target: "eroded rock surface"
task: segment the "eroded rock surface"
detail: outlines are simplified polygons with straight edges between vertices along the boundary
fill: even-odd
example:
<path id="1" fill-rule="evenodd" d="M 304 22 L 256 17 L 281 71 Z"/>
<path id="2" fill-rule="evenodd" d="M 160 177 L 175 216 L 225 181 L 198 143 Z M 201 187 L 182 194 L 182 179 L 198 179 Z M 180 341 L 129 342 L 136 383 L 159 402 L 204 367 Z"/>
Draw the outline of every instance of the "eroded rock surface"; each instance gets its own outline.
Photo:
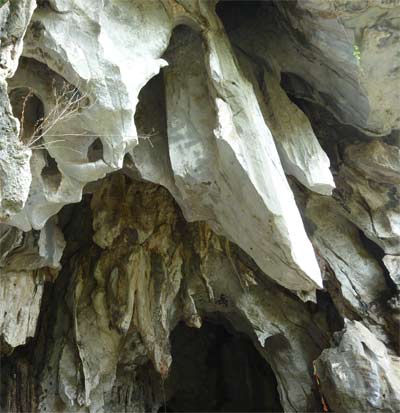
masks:
<path id="1" fill-rule="evenodd" d="M 23 208 L 29 193 L 30 186 L 32 179 L 29 168 L 29 162 L 31 154 L 31 150 L 23 145 L 19 138 L 19 127 L 18 120 L 13 117 L 12 110 L 8 96 L 7 79 L 13 76 L 18 66 L 18 60 L 22 52 L 23 39 L 36 4 L 34 0 L 6 2 L 0 9 L 0 128 L 1 132 L 0 153 L 0 218 L 4 220 L 15 214 Z"/>
<path id="2" fill-rule="evenodd" d="M 376 411 L 395 412 L 400 402 L 400 388 L 399 375 L 400 361 L 399 357 L 388 354 L 385 347 L 370 331 L 357 321 L 347 321 L 343 331 L 336 333 L 335 339 L 337 343 L 335 348 L 324 350 L 316 362 L 316 370 L 321 382 L 324 393 L 331 408 L 335 411 Z"/>
<path id="3" fill-rule="evenodd" d="M 394 57 L 399 53 L 399 27 L 397 21 L 399 13 L 399 5 L 394 1 L 351 2 L 343 1 L 323 2 L 316 0 L 309 0 L 302 2 L 252 2 L 252 10 L 248 9 L 247 18 L 240 19 L 240 6 L 227 5 L 228 29 L 234 44 L 256 59 L 271 67 L 279 73 L 287 73 L 290 90 L 295 94 L 323 105 L 343 122 L 362 129 L 366 134 L 387 135 L 394 129 L 399 129 L 398 107 L 400 75 L 398 58 Z"/>
<path id="4" fill-rule="evenodd" d="M 399 30 L 400 8 L 395 2 L 241 1 L 165 0 L 128 1 L 72 0 L 30 1 L 9 0 L 0 9 L 0 291 L 1 411 L 75 412 L 200 411 L 395 412 L 400 402 L 399 336 L 400 316 L 400 251 Z"/>

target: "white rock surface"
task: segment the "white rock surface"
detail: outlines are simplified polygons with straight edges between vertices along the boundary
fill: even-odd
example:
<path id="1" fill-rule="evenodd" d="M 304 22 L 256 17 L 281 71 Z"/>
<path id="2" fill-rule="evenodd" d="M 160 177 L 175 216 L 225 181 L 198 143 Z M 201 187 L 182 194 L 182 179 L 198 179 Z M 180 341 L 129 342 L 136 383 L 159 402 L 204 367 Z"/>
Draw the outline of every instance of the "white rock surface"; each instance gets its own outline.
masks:
<path id="1" fill-rule="evenodd" d="M 400 359 L 388 353 L 383 343 L 376 338 L 368 329 L 359 322 L 346 320 L 344 329 L 337 334 L 335 347 L 323 351 L 321 355 L 316 361 L 316 370 L 322 384 L 322 391 L 331 409 L 342 412 L 366 411 L 383 412 L 396 412 L 400 403 Z"/>
<path id="2" fill-rule="evenodd" d="M 35 335 L 37 323 L 39 316 L 41 299 L 43 292 L 43 281 L 36 276 L 35 271 L 26 271 L 10 272 L 2 270 L 0 274 L 0 337 L 12 348 L 25 344 L 27 339 Z"/>
<path id="3" fill-rule="evenodd" d="M 171 169 L 164 175 L 156 173 L 144 163 L 135 147 L 139 143 L 133 117 L 140 89 L 167 63 L 160 57 L 167 46 L 173 25 L 165 10 L 152 1 L 136 7 L 123 2 L 90 9 L 78 0 L 68 12 L 58 13 L 47 7 L 40 8 L 34 15 L 25 40 L 24 55 L 46 64 L 48 68 L 30 60 L 25 61 L 10 84 L 12 88 L 32 87 L 34 92 L 43 103 L 45 115 L 56 105 L 50 77 L 56 82 L 56 91 L 60 92 L 61 76 L 89 97 L 90 103 L 70 118 L 56 123 L 43 138 L 42 149 L 34 151 L 31 162 L 33 181 L 26 207 L 8 222 L 24 230 L 39 229 L 66 204 L 80 201 L 85 185 L 121 167 L 125 154 L 129 151 L 142 176 L 167 186 L 176 197 L 188 220 L 208 220 L 217 232 L 224 234 L 243 248 L 271 278 L 291 290 L 313 292 L 321 283 L 319 268 L 288 184 L 271 134 L 263 118 L 252 86 L 242 74 L 220 23 L 212 11 L 212 4 L 193 3 L 182 8 L 167 9 L 176 22 L 184 16 L 195 21 L 199 30 L 207 20 L 211 28 L 204 39 L 208 52 L 204 56 L 200 39 L 193 43 L 199 71 L 192 75 L 191 62 L 179 49 L 174 65 L 180 68 L 178 85 L 173 86 L 166 72 L 169 153 Z M 97 138 L 101 141 L 102 151 L 98 148 L 93 162 L 91 156 Z M 52 2 L 55 9 L 68 7 L 65 3 Z M 187 103 L 194 109 L 186 113 Z"/>
<path id="4" fill-rule="evenodd" d="M 25 233 L 18 229 L 4 224 L 0 224 L 0 338 L 12 348 L 25 344 L 28 337 L 34 337 L 39 316 L 41 303 L 44 287 L 44 281 L 51 281 L 56 278 L 60 267 L 60 260 L 65 247 L 65 241 L 62 233 L 58 227 L 53 217 L 39 233 Z"/>
<path id="5" fill-rule="evenodd" d="M 165 72 L 168 134 L 171 165 L 180 194 L 178 200 L 188 220 L 200 219 L 208 220 L 214 230 L 225 235 L 240 246 L 253 257 L 266 274 L 289 289 L 309 291 L 321 284 L 320 274 L 312 248 L 307 238 L 291 191 L 286 180 L 271 134 L 265 123 L 252 87 L 242 74 L 233 56 L 227 39 L 221 36 L 221 28 L 218 22 L 209 18 L 216 28 L 209 31 L 205 41 L 209 52 L 204 61 L 200 38 L 193 32 L 187 31 L 172 49 L 178 52 L 170 57 L 175 64 Z M 194 41 L 181 44 L 182 40 L 191 36 Z M 207 75 L 211 82 L 210 89 L 206 85 Z"/>
<path id="6" fill-rule="evenodd" d="M 279 84 L 279 81 L 270 73 L 264 69 L 264 89 L 263 91 L 266 103 L 265 107 L 268 115 L 267 120 L 268 127 L 270 128 L 276 144 L 285 173 L 295 177 L 304 185 L 312 191 L 325 195 L 331 195 L 332 191 L 336 186 L 329 168 L 330 164 L 329 159 L 321 147 L 312 129 L 310 122 L 304 113 L 293 103 L 290 100 Z"/>
<path id="7" fill-rule="evenodd" d="M 6 2 L 0 9 L 0 128 L 1 132 L 0 149 L 0 220 L 4 221 L 22 209 L 27 199 L 32 178 L 29 169 L 29 161 L 32 152 L 22 145 L 19 138 L 19 125 L 18 120 L 14 118 L 9 100 L 6 80 L 15 73 L 22 50 L 23 38 L 36 5 L 35 0 L 23 0 L 16 2 Z"/>
<path id="8" fill-rule="evenodd" d="M 273 136 L 285 173 L 294 177 L 310 190 L 323 195 L 331 195 L 335 185 L 330 169 L 330 162 L 328 157 L 321 147 L 308 118 L 289 98 L 278 82 L 279 73 L 273 73 L 268 69 L 259 66 L 248 56 L 236 47 L 235 53 L 238 58 L 239 63 L 245 75 L 251 82 L 266 123 Z"/>
<path id="9" fill-rule="evenodd" d="M 89 9 L 86 2 L 76 1 L 68 10 L 68 3 L 55 1 L 52 6 L 64 12 L 56 13 L 50 8 L 40 8 L 33 17 L 30 28 L 25 38 L 24 55 L 46 64 L 54 73 L 38 68 L 37 72 L 26 74 L 22 66 L 20 76 L 14 82 L 14 87 L 30 86 L 43 102 L 46 116 L 54 106 L 51 77 L 59 81 L 59 75 L 78 88 L 80 92 L 88 97 L 90 104 L 69 119 L 55 123 L 43 138 L 43 144 L 56 162 L 60 179 L 59 187 L 49 185 L 40 178 L 44 165 L 40 155 L 36 156 L 31 167 L 35 180 L 27 207 L 9 222 L 25 230 L 42 228 L 48 218 L 58 212 L 63 205 L 80 201 L 84 184 L 102 178 L 107 173 L 121 168 L 125 154 L 139 142 L 133 116 L 135 111 L 139 90 L 167 63 L 158 57 L 167 46 L 171 28 L 171 24 L 164 9 L 159 7 L 157 2 L 151 1 L 135 7 L 123 0 L 114 5 L 93 4 Z M 102 148 L 95 161 L 90 161 L 87 152 L 96 139 L 100 139 Z"/>
<path id="10" fill-rule="evenodd" d="M 215 11 L 216 1 L 190 0 L 90 0 L 42 0 L 29 23 L 35 1 L 13 0 L 0 10 L 0 133 L 0 192 L 0 215 L 8 224 L 0 228 L 0 341 L 6 367 L 6 403 L 9 411 L 55 411 L 82 412 L 159 411 L 163 403 L 162 386 L 174 367 L 173 332 L 181 321 L 198 330 L 205 323 L 220 323 L 232 337 L 243 336 L 271 368 L 273 393 L 285 412 L 321 411 L 321 395 L 335 411 L 391 411 L 391 404 L 398 403 L 398 358 L 393 356 L 398 340 L 399 301 L 398 258 L 400 253 L 399 152 L 395 134 L 376 140 L 364 135 L 384 135 L 399 126 L 396 109 L 398 80 L 396 10 L 393 5 L 358 2 L 220 2 L 225 28 L 231 25 L 226 13 L 245 4 L 243 13 L 233 15 L 234 30 L 227 34 Z M 40 140 L 29 143 L 37 119 L 52 114 L 66 89 L 84 98 L 74 114 L 52 124 Z M 35 103 L 26 110 L 22 140 L 15 116 L 22 118 L 14 100 L 31 87 Z M 323 105 L 340 120 L 327 125 L 323 114 L 311 112 L 307 99 Z M 330 155 L 337 187 L 333 198 L 329 197 L 334 185 L 327 158 L 318 141 Z M 334 347 L 328 349 L 330 337 L 345 326 Z M 41 328 L 36 332 L 43 291 L 47 296 L 41 312 Z M 316 386 L 312 363 L 318 359 L 316 368 L 321 384 Z M 354 56 L 354 44 L 361 47 L 361 60 Z M 325 290 L 317 292 L 323 271 Z M 252 16 L 252 6 L 260 4 L 260 13 Z M 394 284 L 387 277 L 380 259 L 385 254 L 383 261 Z M 8 357 L 14 347 L 26 344 L 24 348 Z M 293 94 L 299 98 L 297 107 L 288 98 Z M 21 60 L 22 38 L 29 22 Z M 242 54 L 251 67 L 243 67 Z M 214 370 L 222 369 L 217 359 Z"/>

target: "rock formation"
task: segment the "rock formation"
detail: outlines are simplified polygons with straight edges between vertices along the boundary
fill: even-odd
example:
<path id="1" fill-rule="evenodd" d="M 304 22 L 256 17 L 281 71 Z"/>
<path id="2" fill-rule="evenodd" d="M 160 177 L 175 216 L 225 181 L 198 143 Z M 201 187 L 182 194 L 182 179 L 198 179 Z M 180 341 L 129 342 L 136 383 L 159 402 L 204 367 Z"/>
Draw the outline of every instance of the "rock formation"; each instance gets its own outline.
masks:
<path id="1" fill-rule="evenodd" d="M 12 0 L 0 2 L 0 339 L 1 363 L 0 412 L 104 412 L 173 411 L 398 412 L 400 403 L 400 4 L 394 0 L 223 1 L 211 0 Z"/>

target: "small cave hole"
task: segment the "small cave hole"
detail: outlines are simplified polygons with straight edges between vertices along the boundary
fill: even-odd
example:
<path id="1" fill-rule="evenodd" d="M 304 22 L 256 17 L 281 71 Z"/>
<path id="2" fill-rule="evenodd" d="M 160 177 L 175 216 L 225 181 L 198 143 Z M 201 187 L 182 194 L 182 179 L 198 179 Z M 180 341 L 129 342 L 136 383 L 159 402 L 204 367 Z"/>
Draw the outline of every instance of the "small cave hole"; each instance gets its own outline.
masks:
<path id="1" fill-rule="evenodd" d="M 45 150 L 45 159 L 46 163 L 45 167 L 41 170 L 41 176 L 43 181 L 46 185 L 48 187 L 53 191 L 57 191 L 60 185 L 62 178 L 61 172 L 58 169 L 56 160 Z"/>
<path id="2" fill-rule="evenodd" d="M 87 153 L 87 157 L 89 162 L 95 162 L 103 159 L 103 146 L 102 142 L 100 138 L 96 138 L 89 147 Z"/>
<path id="3" fill-rule="evenodd" d="M 153 148 L 160 145 L 166 147 L 167 126 L 165 94 L 165 87 L 162 73 L 159 74 L 150 79 L 141 90 L 138 97 L 139 101 L 136 110 L 134 118 L 137 129 L 139 141 L 139 145 L 145 145 L 149 148 Z M 152 112 L 152 116 L 147 115 Z"/>
<path id="4" fill-rule="evenodd" d="M 282 412 L 275 376 L 271 368 L 258 352 L 248 337 L 236 332 L 229 326 L 208 321 L 199 329 L 191 328 L 181 323 L 172 331 L 171 338 L 172 356 L 173 360 L 170 374 L 164 385 L 166 404 L 160 407 L 159 412 Z"/>
<path id="5" fill-rule="evenodd" d="M 24 87 L 12 89 L 9 95 L 9 97 L 14 116 L 20 120 L 20 138 L 23 143 L 30 144 L 34 138 L 35 132 L 39 127 L 44 115 L 44 108 L 40 99 L 33 93 L 31 89 Z"/>

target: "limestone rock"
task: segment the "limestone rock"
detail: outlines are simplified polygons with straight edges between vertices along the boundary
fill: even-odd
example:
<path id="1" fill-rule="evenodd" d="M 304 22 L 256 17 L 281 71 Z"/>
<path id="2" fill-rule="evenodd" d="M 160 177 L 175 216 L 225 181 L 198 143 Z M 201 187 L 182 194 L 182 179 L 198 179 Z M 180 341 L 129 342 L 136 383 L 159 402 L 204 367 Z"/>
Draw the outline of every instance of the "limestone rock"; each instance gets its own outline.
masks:
<path id="1" fill-rule="evenodd" d="M 337 334 L 335 347 L 324 350 L 315 363 L 317 373 L 321 381 L 322 391 L 331 409 L 340 412 L 364 411 L 369 412 L 397 412 L 400 401 L 400 361 L 398 357 L 390 355 L 383 344 L 366 328 L 360 323 L 356 321 L 347 321 L 344 330 Z"/>
<path id="2" fill-rule="evenodd" d="M 60 267 L 60 262 L 65 246 L 65 242 L 64 237 L 54 218 L 47 222 L 45 226 L 40 232 L 34 233 L 33 232 L 25 233 L 18 229 L 4 224 L 0 224 L 0 237 L 2 248 L 2 256 L 0 260 L 0 268 L 13 271 L 17 271 L 21 269 L 28 270 L 36 270 L 42 268 L 51 268 L 55 274 Z"/>
<path id="3" fill-rule="evenodd" d="M 387 255 L 383 258 L 383 262 L 388 270 L 391 278 L 396 285 L 399 290 L 400 290 L 400 256 L 395 256 Z"/>
<path id="4" fill-rule="evenodd" d="M 2 341 L 12 348 L 26 343 L 27 338 L 35 336 L 36 328 L 39 315 L 41 299 L 43 292 L 43 280 L 32 271 L 28 271 L 10 272 L 2 270 L 1 272 L 0 293 L 1 297 L 0 312 L 0 336 Z"/>
<path id="5" fill-rule="evenodd" d="M 399 151 L 397 146 L 375 141 L 356 145 L 350 145 L 346 150 L 344 156 L 344 164 L 340 169 L 338 176 L 338 197 L 346 212 L 348 218 L 364 231 L 367 236 L 381 246 L 384 251 L 389 254 L 398 254 L 400 250 L 400 204 L 399 200 L 400 186 L 400 176 L 398 167 Z"/>
<path id="6" fill-rule="evenodd" d="M 331 195 L 332 191 L 335 186 L 329 167 L 330 164 L 329 159 L 322 149 L 313 131 L 309 121 L 302 111 L 294 104 L 290 100 L 284 91 L 280 86 L 278 80 L 266 70 L 264 70 L 264 93 L 268 115 L 267 123 L 271 129 L 284 169 L 286 173 L 295 177 L 304 185 L 313 191 L 325 195 Z"/>
<path id="7" fill-rule="evenodd" d="M 16 140 L 11 137 L 3 140 L 0 144 L 0 177 L 2 184 L 0 188 L 1 206 L 1 216 L 2 220 L 6 219 L 20 211 L 23 207 L 28 196 L 32 179 L 29 166 L 29 161 L 31 154 L 31 150 L 27 149 Z M 12 124 L 2 125 L 2 130 L 8 128 L 9 133 L 15 136 L 18 127 L 16 123 Z M 2 119 L 12 119 L 10 111 L 0 115 Z M 2 87 L 0 93 L 4 93 L 5 89 Z"/>
<path id="8" fill-rule="evenodd" d="M 304 2 L 283 2 L 253 3 L 253 13 L 248 13 L 251 17 L 251 24 L 235 21 L 235 10 L 233 6 L 229 22 L 233 30 L 229 33 L 234 43 L 247 53 L 280 73 L 287 74 L 288 85 L 292 93 L 323 105 L 343 122 L 361 129 L 367 134 L 385 135 L 399 128 L 399 118 L 396 110 L 399 97 L 400 72 L 396 55 L 400 49 L 397 40 L 399 33 L 399 28 L 388 23 L 399 14 L 399 5 L 395 2 L 336 2 L 323 2 L 312 0 Z M 366 22 L 374 22 L 373 27 Z"/>
<path id="9" fill-rule="evenodd" d="M 35 0 L 8 1 L 0 9 L 0 129 L 1 133 L 0 152 L 0 219 L 4 221 L 21 210 L 27 199 L 32 178 L 29 169 L 30 149 L 25 147 L 19 139 L 19 122 L 13 116 L 8 96 L 6 79 L 12 77 L 16 70 L 19 58 L 22 52 L 22 41 L 36 5 Z"/>
<path id="10" fill-rule="evenodd" d="M 162 0 L 61 0 L 39 1 L 9 0 L 0 9 L 0 349 L 1 362 L 0 411 L 64 412 L 85 413 L 148 411 L 377 411 L 394 412 L 399 402 L 399 330 L 400 182 L 399 135 L 398 5 L 391 1 L 321 2 Z"/>
<path id="11" fill-rule="evenodd" d="M 65 245 L 63 234 L 52 218 L 38 234 L 24 233 L 18 229 L 0 223 L 0 243 L 1 247 L 0 268 L 0 290 L 2 299 L 0 313 L 0 336 L 3 342 L 12 348 L 25 344 L 27 338 L 35 336 L 45 281 L 53 281 L 57 276 L 60 265 L 60 261 Z"/>
<path id="12" fill-rule="evenodd" d="M 386 289 L 386 285 L 382 268 L 376 260 L 365 248 L 360 241 L 358 229 L 344 217 L 340 215 L 340 211 L 331 200 L 313 195 L 307 202 L 305 214 L 310 221 L 311 231 L 311 238 L 318 251 L 329 264 L 335 277 L 339 283 L 340 292 L 339 296 L 343 303 L 336 303 L 345 316 L 349 316 L 347 307 L 366 318 L 371 311 L 371 308 Z M 336 301 L 338 297 L 332 297 Z"/>
<path id="13" fill-rule="evenodd" d="M 36 7 L 36 0 L 23 0 L 21 1 L 9 1 L 0 8 L 1 33 L 0 54 L 1 63 L 0 74 L 0 78 L 3 80 L 9 78 L 14 74 L 18 65 L 18 60 L 22 52 L 23 40 L 25 34 L 33 13 Z"/>
<path id="14" fill-rule="evenodd" d="M 90 102 L 70 118 L 57 121 L 48 127 L 49 131 L 43 134 L 41 150 L 33 155 L 31 165 L 33 180 L 27 204 L 23 211 L 10 219 L 9 223 L 24 230 L 41 229 L 49 217 L 57 213 L 63 205 L 81 200 L 83 186 L 122 166 L 124 155 L 132 148 L 132 159 L 143 165 L 134 147 L 138 142 L 132 114 L 136 106 L 138 91 L 166 62 L 158 57 L 166 46 L 172 26 L 154 2 L 147 2 L 147 10 L 137 11 L 121 3 L 118 9 L 106 7 L 97 13 L 85 13 L 78 2 L 68 14 L 56 13 L 46 7 L 40 8 L 34 16 L 25 40 L 24 56 L 44 62 L 55 74 L 31 61 L 26 61 L 11 83 L 13 89 L 31 86 L 44 105 L 44 116 L 48 116 L 58 104 L 48 80 L 49 75 L 59 84 L 61 74 L 81 94 L 86 95 Z M 208 152 L 205 164 L 190 173 L 194 182 L 188 184 L 182 180 L 183 168 L 192 168 L 189 153 L 183 159 L 175 144 L 175 128 L 168 129 L 169 155 L 175 183 L 168 181 L 162 176 L 158 176 L 157 182 L 166 184 L 180 203 L 188 219 L 208 219 L 216 231 L 224 234 L 244 248 L 270 276 L 290 289 L 309 292 L 321 285 L 319 270 L 310 244 L 307 238 L 290 189 L 286 181 L 272 137 L 262 118 L 251 86 L 243 77 L 233 58 L 228 39 L 217 39 L 221 26 L 209 7 L 203 7 L 188 12 L 201 25 L 202 19 L 207 19 L 214 28 L 206 40 L 210 53 L 209 57 L 201 52 L 201 41 L 196 43 L 203 72 L 197 80 L 204 82 L 208 76 L 212 82 L 210 103 L 214 113 L 213 117 L 198 108 L 198 116 L 208 119 L 207 133 L 220 153 L 216 158 Z M 137 19 L 141 12 L 152 28 L 156 21 L 162 21 L 158 33 L 154 32 L 154 47 L 150 48 L 142 35 L 146 28 L 129 29 L 117 19 L 125 11 Z M 110 40 L 117 33 L 126 39 L 119 53 L 109 53 Z M 74 32 L 75 41 L 64 41 L 62 28 L 74 23 L 83 29 Z M 112 78 L 112 85 L 105 82 L 104 75 L 109 64 L 119 68 L 122 78 Z M 171 91 L 166 71 L 167 103 L 179 98 L 179 90 Z M 92 37 L 102 47 L 103 55 L 96 54 L 97 46 L 89 42 L 85 26 L 94 30 Z M 91 149 L 97 138 L 102 148 L 91 163 Z M 128 67 L 146 67 L 135 76 L 127 76 Z M 199 202 L 197 193 L 210 192 L 210 198 Z M 103 25 L 102 36 L 96 36 L 95 21 Z M 124 52 L 130 42 L 135 45 L 135 55 Z M 186 68 L 187 64 L 176 56 L 174 65 Z M 221 164 L 221 169 L 211 173 L 210 163 Z M 241 203 L 244 196 L 247 203 L 246 208 L 232 208 Z M 178 113 L 175 107 L 167 104 L 167 111 Z M 34 74 L 26 72 L 27 65 L 36 69 Z M 135 59 L 148 62 L 145 66 L 137 64 Z M 69 64 L 60 66 L 66 55 Z M 175 164 L 185 158 L 186 166 Z M 271 234 L 271 241 L 267 240 L 263 233 Z M 83 44 L 88 55 L 83 59 Z M 233 181 L 241 182 L 240 186 L 232 186 Z M 204 169 L 209 169 L 209 176 L 203 175 Z M 111 90 L 119 96 L 109 96 Z M 122 82 L 123 88 L 113 85 Z M 265 257 L 265 251 L 270 251 L 269 257 Z M 63 92 L 56 88 L 56 95 Z M 201 184 L 195 189 L 196 180 Z M 245 217 L 241 227 L 237 225 Z M 169 125 L 178 121 L 171 119 Z"/>
<path id="15" fill-rule="evenodd" d="M 350 165 L 362 173 L 369 179 L 387 184 L 400 185 L 400 167 L 399 163 L 400 155 L 400 148 L 395 145 L 390 145 L 378 140 L 374 140 L 368 143 L 351 145 L 346 148 L 345 156 L 345 160 Z"/>
<path id="16" fill-rule="evenodd" d="M 181 33 L 173 50 L 179 50 L 178 54 L 169 56 L 174 63 L 166 72 L 166 91 L 168 134 L 171 164 L 183 211 L 189 220 L 199 219 L 208 220 L 214 230 L 225 235 L 244 249 L 270 277 L 290 289 L 309 291 L 320 284 L 320 275 L 311 246 L 306 236 L 290 189 L 288 185 L 270 132 L 265 124 L 252 87 L 243 76 L 235 62 L 225 51 L 230 49 L 226 39 L 222 45 L 215 37 L 218 26 L 216 22 L 215 34 L 210 31 L 206 43 L 210 54 L 204 57 L 201 51 L 201 42 L 197 35 L 189 31 Z M 192 44 L 182 45 L 183 38 L 192 38 Z M 207 88 L 207 72 L 213 87 Z M 192 62 L 192 70 L 187 70 L 187 61 Z M 264 251 L 271 251 L 267 258 Z M 272 234 L 267 239 L 263 234 Z"/>
<path id="17" fill-rule="evenodd" d="M 33 62 L 37 67 L 34 73 L 24 73 L 24 66 L 16 77 L 13 87 L 29 86 L 44 104 L 44 117 L 50 116 L 50 121 L 40 140 L 41 148 L 47 150 L 55 162 L 54 174 L 58 175 L 56 182 L 40 182 L 44 165 L 40 159 L 35 159 L 32 168 L 36 173 L 28 207 L 10 222 L 25 230 L 42 228 L 48 218 L 57 213 L 63 205 L 81 200 L 83 186 L 88 182 L 101 178 L 107 173 L 122 167 L 125 154 L 139 142 L 133 117 L 140 89 L 167 63 L 158 58 L 167 45 L 170 28 L 170 23 L 164 11 L 154 1 L 146 2 L 145 9 L 128 7 L 127 2 L 121 2 L 116 9 L 111 6 L 87 8 L 84 3 L 75 2 L 73 8 L 67 12 L 58 13 L 47 7 L 40 7 L 34 15 L 28 32 L 25 37 L 24 56 L 46 64 L 44 68 Z M 68 89 L 72 91 L 72 99 L 86 98 L 88 103 L 73 113 L 60 103 L 60 98 L 54 102 L 54 95 L 66 96 L 62 86 L 52 90 L 53 82 L 60 83 L 60 75 L 64 78 Z M 143 24 L 145 18 L 149 27 L 158 27 L 158 32 L 151 32 L 155 40 L 152 48 L 148 48 L 147 30 Z M 119 52 L 115 53 L 115 38 L 125 38 L 125 43 L 121 43 Z M 91 156 L 93 144 L 101 147 L 93 160 Z M 55 2 L 55 9 L 65 10 L 65 3 Z M 135 45 L 135 53 L 128 52 L 130 45 Z M 131 67 L 138 71 L 135 75 L 130 74 Z M 108 73 L 119 73 L 115 76 L 105 75 Z M 70 111 L 72 116 L 66 116 Z"/>
<path id="18" fill-rule="evenodd" d="M 46 363 L 51 369 L 59 372 L 58 385 L 42 399 L 41 409 L 54 409 L 56 401 L 61 399 L 70 409 L 83 405 L 94 411 L 100 411 L 115 391 L 137 392 L 137 386 L 127 388 L 129 376 L 134 380 L 144 362 L 150 357 L 156 372 L 166 379 L 172 368 L 169 335 L 180 319 L 199 329 L 204 316 L 220 313 L 229 320 L 243 333 L 250 336 L 261 353 L 275 371 L 282 396 L 282 403 L 288 411 L 305 409 L 319 404 L 312 391 L 312 378 L 306 367 L 320 353 L 320 344 L 328 340 L 322 328 L 325 322 L 313 320 L 304 303 L 285 290 L 279 291 L 276 285 L 266 281 L 257 267 L 244 261 L 235 247 L 221 237 L 214 234 L 206 224 L 185 222 L 172 198 L 165 189 L 149 183 L 132 182 L 122 175 L 113 175 L 103 182 L 92 198 L 94 241 L 103 248 L 92 245 L 81 251 L 71 263 L 74 273 L 73 277 L 68 276 L 70 269 L 66 269 L 62 276 L 69 284 L 63 293 L 71 309 L 70 317 L 74 340 L 60 338 L 63 344 L 60 357 L 48 358 Z M 53 334 L 71 335 L 69 331 L 62 332 L 61 325 L 67 325 L 64 311 L 58 314 Z M 132 401 L 114 401 L 111 406 L 141 402 L 138 394 Z M 303 353 L 307 347 L 307 357 L 296 357 L 290 353 Z M 294 390 L 285 394 L 287 385 Z M 155 407 L 161 400 L 153 401 Z"/>
<path id="19" fill-rule="evenodd" d="M 322 149 L 307 117 L 289 98 L 279 83 L 279 77 L 255 62 L 239 49 L 235 48 L 235 52 L 244 73 L 251 82 L 266 123 L 273 136 L 285 173 L 295 177 L 304 185 L 311 190 L 324 195 L 331 195 L 332 189 L 336 186 L 329 168 L 330 162 L 326 154 Z"/>

